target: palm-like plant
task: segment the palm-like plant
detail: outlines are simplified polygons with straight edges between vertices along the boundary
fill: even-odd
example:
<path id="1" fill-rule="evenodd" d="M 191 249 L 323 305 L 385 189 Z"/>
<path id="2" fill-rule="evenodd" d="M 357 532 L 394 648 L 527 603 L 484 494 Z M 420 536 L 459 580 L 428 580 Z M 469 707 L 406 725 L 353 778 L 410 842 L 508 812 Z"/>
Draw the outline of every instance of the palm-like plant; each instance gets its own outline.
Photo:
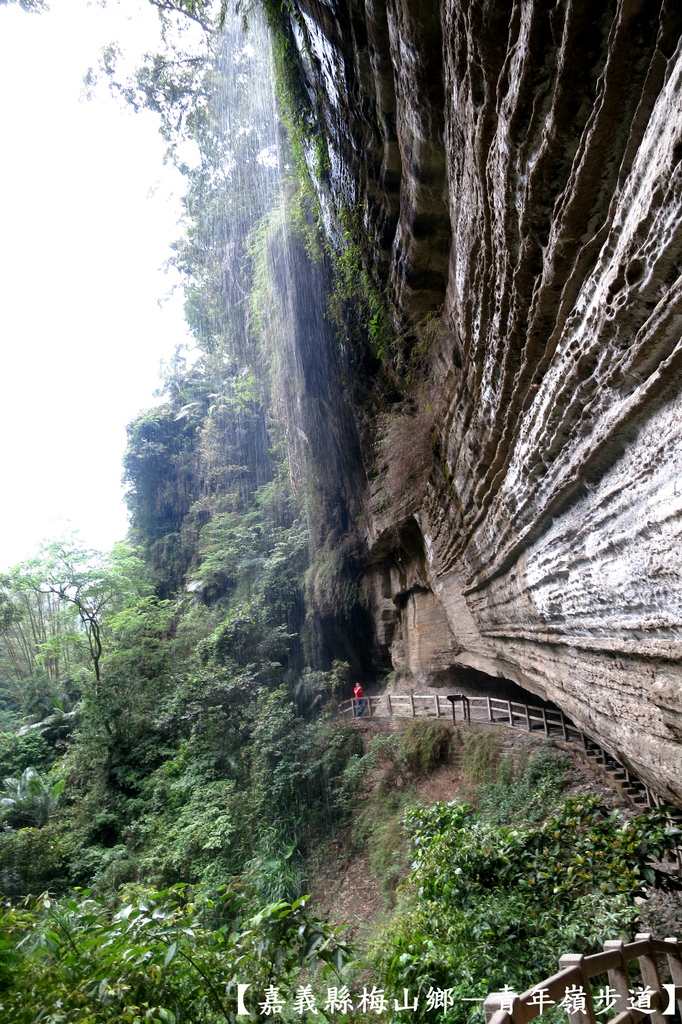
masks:
<path id="1" fill-rule="evenodd" d="M 0 799 L 0 811 L 9 824 L 19 827 L 40 827 L 46 824 L 50 815 L 55 809 L 65 785 L 64 779 L 49 787 L 34 768 L 27 767 L 19 778 L 7 777 L 4 781 L 6 795 Z"/>

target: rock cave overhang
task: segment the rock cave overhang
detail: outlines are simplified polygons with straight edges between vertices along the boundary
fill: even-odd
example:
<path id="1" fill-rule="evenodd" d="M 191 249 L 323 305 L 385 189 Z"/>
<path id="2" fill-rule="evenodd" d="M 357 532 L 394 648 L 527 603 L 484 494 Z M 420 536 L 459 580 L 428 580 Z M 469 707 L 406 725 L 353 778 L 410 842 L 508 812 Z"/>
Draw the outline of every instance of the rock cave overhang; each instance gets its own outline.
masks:
<path id="1" fill-rule="evenodd" d="M 409 0 L 363 6 L 300 0 L 299 12 L 310 38 L 300 66 L 330 158 L 321 188 L 329 222 L 350 203 L 364 212 L 362 249 L 405 317 L 417 317 L 445 302 L 422 381 L 432 417 L 434 443 L 425 487 L 409 476 L 366 494 L 368 579 L 378 651 L 420 676 L 461 664 L 506 677 L 551 701 L 665 798 L 682 804 L 682 489 L 677 484 L 682 442 L 682 9 L 667 2 L 582 5 L 441 0 L 431 7 Z M 387 539 L 410 516 L 418 525 L 425 553 L 417 558 Z"/>

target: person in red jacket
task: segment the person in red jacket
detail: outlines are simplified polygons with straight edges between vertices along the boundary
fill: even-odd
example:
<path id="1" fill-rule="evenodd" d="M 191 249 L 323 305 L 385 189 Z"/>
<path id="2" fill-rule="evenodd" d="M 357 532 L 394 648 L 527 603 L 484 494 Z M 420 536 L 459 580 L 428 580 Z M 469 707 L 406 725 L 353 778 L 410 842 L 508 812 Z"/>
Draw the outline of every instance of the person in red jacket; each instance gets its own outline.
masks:
<path id="1" fill-rule="evenodd" d="M 364 689 L 358 682 L 354 687 L 353 691 L 355 700 L 355 707 L 356 717 L 361 717 L 367 705 L 367 703 L 364 697 Z"/>

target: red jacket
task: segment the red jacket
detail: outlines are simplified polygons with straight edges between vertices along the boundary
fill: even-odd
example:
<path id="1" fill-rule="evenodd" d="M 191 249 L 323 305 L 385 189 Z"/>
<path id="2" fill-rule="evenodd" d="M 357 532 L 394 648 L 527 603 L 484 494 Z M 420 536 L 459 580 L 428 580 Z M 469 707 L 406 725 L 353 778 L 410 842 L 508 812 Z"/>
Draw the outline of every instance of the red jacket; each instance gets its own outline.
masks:
<path id="1" fill-rule="evenodd" d="M 364 698 L 364 690 L 360 684 L 356 684 L 353 691 L 355 699 L 360 699 Z"/>

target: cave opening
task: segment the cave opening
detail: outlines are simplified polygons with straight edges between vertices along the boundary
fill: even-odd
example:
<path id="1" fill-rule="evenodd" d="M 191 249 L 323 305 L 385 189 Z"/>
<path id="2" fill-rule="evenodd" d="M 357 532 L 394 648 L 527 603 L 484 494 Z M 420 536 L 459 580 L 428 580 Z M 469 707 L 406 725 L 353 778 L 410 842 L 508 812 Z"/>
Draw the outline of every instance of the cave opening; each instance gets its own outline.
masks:
<path id="1" fill-rule="evenodd" d="M 554 703 L 521 686 L 517 683 L 505 677 L 493 675 L 472 667 L 454 666 L 432 680 L 432 685 L 445 688 L 449 694 L 463 694 L 468 697 L 479 697 L 484 696 L 517 702 L 551 710 L 559 710 Z"/>

